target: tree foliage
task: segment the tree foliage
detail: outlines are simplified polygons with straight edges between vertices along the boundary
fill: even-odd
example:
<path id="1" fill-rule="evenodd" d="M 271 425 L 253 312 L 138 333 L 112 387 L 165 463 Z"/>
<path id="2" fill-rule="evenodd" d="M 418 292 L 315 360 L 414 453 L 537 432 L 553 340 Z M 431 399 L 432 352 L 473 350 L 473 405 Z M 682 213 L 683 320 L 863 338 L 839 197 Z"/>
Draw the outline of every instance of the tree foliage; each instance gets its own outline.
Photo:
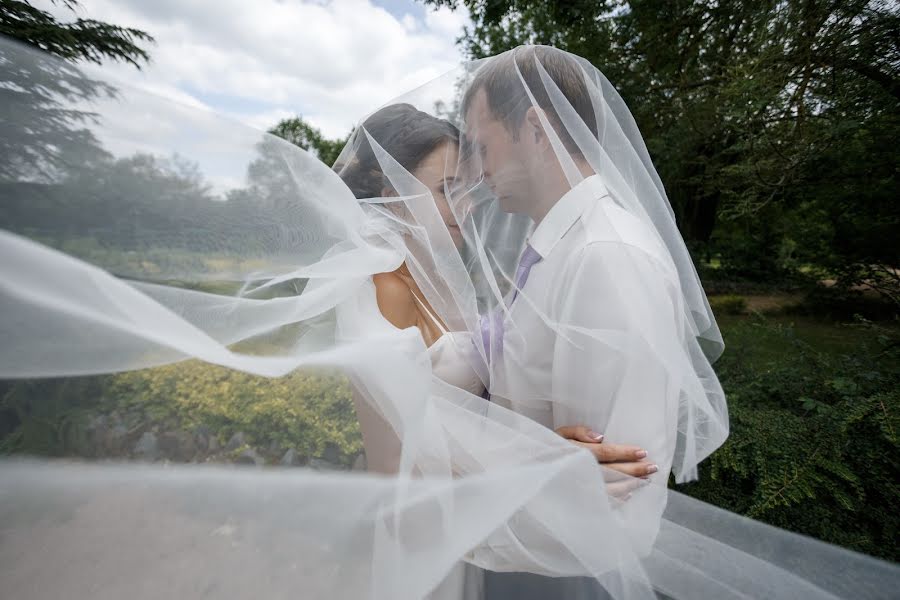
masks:
<path id="1" fill-rule="evenodd" d="M 3 123 L 0 138 L 0 177 L 21 177 L 27 173 L 29 180 L 52 180 L 60 170 L 77 165 L 89 165 L 108 157 L 88 127 L 96 115 L 71 108 L 79 101 L 90 102 L 104 96 L 114 96 L 117 91 L 110 85 L 86 76 L 70 62 L 85 61 L 100 63 L 105 59 L 124 61 L 139 68 L 149 60 L 149 55 L 138 43 L 154 41 L 146 32 L 89 19 L 79 18 L 72 22 L 62 22 L 50 13 L 18 0 L 0 0 L 0 33 L 67 60 L 63 62 L 48 57 L 42 53 L 27 53 L 14 48 L 0 47 L 0 58 L 16 66 L 3 70 L 7 78 L 0 92 L 0 99 L 5 105 L 7 114 L 15 116 Z M 81 7 L 76 0 L 61 0 L 61 4 L 74 13 Z"/>
<path id="2" fill-rule="evenodd" d="M 327 139 L 320 130 L 309 124 L 301 117 L 293 117 L 281 121 L 272 128 L 268 132 L 306 150 L 314 152 L 323 162 L 329 166 L 333 165 L 350 136 L 340 139 Z"/>
<path id="3" fill-rule="evenodd" d="M 69 23 L 61 21 L 47 11 L 34 7 L 31 2 L 16 0 L 0 0 L 0 33 L 68 60 L 75 61 L 83 60 L 99 64 L 105 59 L 127 62 L 139 68 L 149 60 L 149 54 L 140 44 L 153 42 L 152 36 L 138 29 L 119 26 L 91 19 L 77 18 Z M 80 7 L 78 0 L 53 0 L 54 4 L 62 5 L 75 14 Z"/>
<path id="4" fill-rule="evenodd" d="M 425 0 L 427 5 L 467 6 L 474 22 L 459 41 L 471 57 L 489 56 L 523 43 L 550 44 L 588 58 L 616 85 L 634 114 L 667 189 L 680 226 L 689 244 L 708 258 L 717 253 L 734 277 L 771 278 L 803 263 L 850 286 L 875 279 L 887 298 L 898 299 L 900 252 L 891 238 L 900 221 L 896 196 L 900 150 L 895 141 L 900 135 L 900 21 L 895 2 L 858 0 L 768 0 L 761 2 L 720 2 L 716 0 L 575 0 L 559 4 L 533 0 Z"/>

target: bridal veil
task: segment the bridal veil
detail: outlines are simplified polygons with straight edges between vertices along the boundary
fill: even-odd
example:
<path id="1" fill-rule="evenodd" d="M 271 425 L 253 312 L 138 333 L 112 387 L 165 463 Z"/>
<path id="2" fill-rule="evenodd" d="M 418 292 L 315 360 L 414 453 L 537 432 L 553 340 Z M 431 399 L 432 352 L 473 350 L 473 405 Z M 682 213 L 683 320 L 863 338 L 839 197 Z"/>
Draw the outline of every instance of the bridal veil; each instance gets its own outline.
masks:
<path id="1" fill-rule="evenodd" d="M 467 562 L 471 573 L 489 569 L 595 582 L 614 598 L 891 597 L 900 581 L 892 565 L 734 515 L 667 489 L 668 471 L 680 482 L 695 478 L 698 464 L 724 442 L 728 429 L 725 399 L 711 366 L 723 342 L 654 167 L 630 113 L 615 89 L 592 64 L 551 48 L 527 47 L 470 63 L 391 102 L 446 121 L 458 132 L 439 195 L 413 175 L 380 131 L 370 131 L 362 120 L 333 168 L 306 151 L 210 112 L 167 100 L 0 39 L 0 374 L 7 392 L 35 380 L 50 382 L 28 399 L 29 407 L 52 401 L 78 406 L 87 389 L 81 382 L 193 361 L 274 381 L 299 372 L 346 378 L 360 403 L 381 419 L 397 460 L 393 473 L 363 473 L 334 469 L 240 469 L 217 466 L 7 459 L 0 467 L 0 586 L 12 597 L 244 597 L 423 598 Z M 572 189 L 593 174 L 601 187 L 602 248 L 590 272 L 604 275 L 551 312 L 516 283 L 516 266 L 535 228 L 528 216 L 503 210 L 479 147 L 489 133 L 466 120 L 475 89 L 499 73 L 514 77 L 491 88 L 491 101 L 503 115 L 535 114 L 549 149 L 544 169 L 561 173 Z M 405 264 L 434 312 L 451 332 L 489 393 L 479 397 L 435 378 L 424 340 L 416 329 L 396 329 L 380 317 L 370 278 Z M 560 414 L 582 416 L 616 442 L 653 445 L 652 458 L 665 467 L 661 476 L 623 496 L 611 492 L 622 479 L 527 415 L 527 407 L 548 405 Z M 554 342 L 535 349 L 511 312 L 512 299 L 532 310 Z M 530 356 L 549 357 L 559 366 L 550 388 L 529 384 Z M 326 429 L 354 409 L 348 395 L 309 417 Z M 379 183 L 370 197 L 348 184 L 362 166 Z M 300 389 L 284 402 L 286 412 L 321 408 Z M 571 302 L 593 302 L 598 320 L 583 323 L 571 317 Z M 562 67 L 583 93 L 575 104 L 555 75 Z M 448 230 L 439 202 L 445 202 L 461 231 L 461 245 Z"/>

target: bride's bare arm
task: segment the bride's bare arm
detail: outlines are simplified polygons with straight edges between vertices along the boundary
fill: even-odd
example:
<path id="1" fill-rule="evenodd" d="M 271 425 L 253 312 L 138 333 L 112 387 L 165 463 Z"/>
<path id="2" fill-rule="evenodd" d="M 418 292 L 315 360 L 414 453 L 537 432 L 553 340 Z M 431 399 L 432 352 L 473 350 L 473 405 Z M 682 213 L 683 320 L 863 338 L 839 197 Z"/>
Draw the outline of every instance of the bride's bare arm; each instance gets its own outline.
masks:
<path id="1" fill-rule="evenodd" d="M 367 468 L 369 471 L 388 474 L 394 474 L 398 472 L 401 450 L 401 443 L 396 433 L 387 421 L 365 398 L 360 390 L 354 384 L 352 396 L 363 440 L 366 457 Z"/>
<path id="2" fill-rule="evenodd" d="M 352 396 L 363 440 L 368 470 L 381 473 L 392 474 L 398 471 L 401 449 L 401 443 L 393 428 L 373 404 L 365 398 L 359 386 L 353 385 Z M 416 312 L 414 300 L 408 287 L 395 273 L 381 273 L 373 276 L 379 310 L 386 320 L 399 329 L 403 329 L 416 325 Z"/>

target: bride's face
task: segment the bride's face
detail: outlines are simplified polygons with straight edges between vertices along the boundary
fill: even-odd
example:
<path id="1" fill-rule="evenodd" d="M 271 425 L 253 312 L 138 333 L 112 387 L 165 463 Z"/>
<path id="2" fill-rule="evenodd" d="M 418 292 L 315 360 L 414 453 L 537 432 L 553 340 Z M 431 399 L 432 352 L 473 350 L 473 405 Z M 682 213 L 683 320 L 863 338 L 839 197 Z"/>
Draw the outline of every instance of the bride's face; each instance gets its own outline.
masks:
<path id="1" fill-rule="evenodd" d="M 463 238 L 460 226 L 453 214 L 447 196 L 449 190 L 453 189 L 455 181 L 459 157 L 459 146 L 451 141 L 438 146 L 427 155 L 412 174 L 417 179 L 429 188 L 434 199 L 441 218 L 446 226 L 457 249 L 463 247 Z"/>

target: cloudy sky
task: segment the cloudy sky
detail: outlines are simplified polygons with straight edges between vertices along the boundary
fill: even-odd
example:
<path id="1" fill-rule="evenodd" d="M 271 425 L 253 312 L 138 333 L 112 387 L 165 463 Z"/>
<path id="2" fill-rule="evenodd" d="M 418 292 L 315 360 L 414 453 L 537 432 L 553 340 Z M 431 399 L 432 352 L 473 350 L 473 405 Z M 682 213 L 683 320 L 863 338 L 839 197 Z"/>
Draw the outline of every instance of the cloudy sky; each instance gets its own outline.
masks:
<path id="1" fill-rule="evenodd" d="M 453 68 L 462 57 L 454 42 L 469 19 L 465 11 L 430 10 L 411 0 L 142 0 L 81 0 L 79 16 L 142 29 L 155 37 L 156 43 L 148 48 L 153 60 L 142 72 L 126 65 L 108 64 L 103 67 L 123 80 L 187 104 L 205 106 L 261 129 L 269 128 L 282 118 L 299 114 L 330 137 L 344 136 L 358 119 L 387 101 Z M 73 19 L 72 12 L 43 0 L 35 4 L 65 19 Z"/>

